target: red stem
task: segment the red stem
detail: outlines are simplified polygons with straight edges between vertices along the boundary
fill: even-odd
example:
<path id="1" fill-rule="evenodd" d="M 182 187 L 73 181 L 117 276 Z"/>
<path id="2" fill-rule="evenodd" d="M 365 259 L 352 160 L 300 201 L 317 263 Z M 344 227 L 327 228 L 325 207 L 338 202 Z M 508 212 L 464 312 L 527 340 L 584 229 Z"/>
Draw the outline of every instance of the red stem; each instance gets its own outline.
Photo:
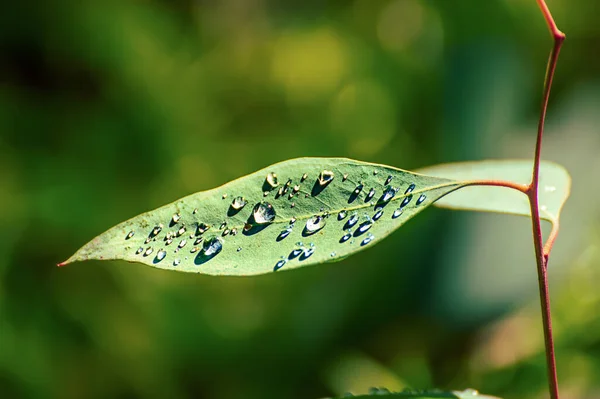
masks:
<path id="1" fill-rule="evenodd" d="M 559 30 L 544 0 L 536 0 L 539 6 L 554 40 L 554 44 L 549 57 L 544 83 L 542 103 L 538 127 L 536 144 L 534 156 L 534 165 L 532 175 L 532 180 L 527 191 L 531 207 L 533 235 L 537 266 L 539 287 L 545 343 L 550 395 L 551 399 L 559 399 L 558 380 L 557 376 L 555 354 L 552 329 L 549 290 L 547 272 L 547 264 L 550 250 L 558 232 L 558 222 L 554 225 L 546 246 L 544 246 L 539 212 L 538 194 L 539 188 L 539 168 L 541 160 L 541 147 L 549 97 L 558 58 L 562 44 L 565 38 L 565 34 Z"/>

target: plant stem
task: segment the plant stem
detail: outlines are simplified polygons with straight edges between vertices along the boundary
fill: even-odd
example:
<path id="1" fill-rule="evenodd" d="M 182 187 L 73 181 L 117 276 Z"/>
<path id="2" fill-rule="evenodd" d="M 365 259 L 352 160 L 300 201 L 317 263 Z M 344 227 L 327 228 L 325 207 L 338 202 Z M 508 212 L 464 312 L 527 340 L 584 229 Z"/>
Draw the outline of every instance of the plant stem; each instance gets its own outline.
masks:
<path id="1" fill-rule="evenodd" d="M 559 30 L 544 0 L 536 0 L 539 6 L 554 40 L 554 44 L 550 53 L 543 88 L 543 95 L 540 116 L 538 124 L 537 137 L 534 158 L 534 165 L 532 175 L 532 180 L 528 188 L 527 193 L 530 202 L 534 244 L 537 264 L 539 288 L 545 343 L 550 395 L 551 399 L 559 399 L 558 382 L 552 329 L 547 267 L 549 253 L 558 231 L 558 223 L 555 223 L 547 244 L 544 247 L 539 211 L 538 195 L 539 187 L 539 168 L 541 160 L 541 147 L 549 97 L 560 49 L 565 37 L 564 33 Z"/>

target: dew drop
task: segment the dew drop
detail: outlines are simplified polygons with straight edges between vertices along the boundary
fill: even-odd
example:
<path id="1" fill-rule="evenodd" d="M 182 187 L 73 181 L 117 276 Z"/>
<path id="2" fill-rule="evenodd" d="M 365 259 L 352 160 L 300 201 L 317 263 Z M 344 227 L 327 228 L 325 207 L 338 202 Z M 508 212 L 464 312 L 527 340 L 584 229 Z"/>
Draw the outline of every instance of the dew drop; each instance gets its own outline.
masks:
<path id="1" fill-rule="evenodd" d="M 237 235 L 238 230 L 236 229 L 238 228 L 234 228 L 230 230 L 232 231 L 229 233 L 233 236 Z"/>
<path id="2" fill-rule="evenodd" d="M 373 217 L 373 220 L 376 221 L 380 219 L 383 214 L 383 209 L 381 209 L 375 213 Z"/>
<path id="3" fill-rule="evenodd" d="M 310 248 L 305 248 L 302 254 L 301 260 L 306 259 L 313 255 L 315 251 L 315 248 L 313 247 L 308 247 Z"/>
<path id="4" fill-rule="evenodd" d="M 223 222 L 222 223 L 219 228 L 220 230 L 224 229 L 227 225 L 227 222 L 225 221 Z"/>
<path id="5" fill-rule="evenodd" d="M 299 185 L 295 185 L 293 188 L 293 192 L 294 194 L 298 192 L 300 190 L 300 186 Z"/>
<path id="6" fill-rule="evenodd" d="M 150 243 L 152 239 L 152 237 L 147 237 L 144 242 L 146 244 Z"/>
<path id="7" fill-rule="evenodd" d="M 136 251 L 136 254 L 140 254 L 144 251 L 143 247 L 139 247 Z"/>
<path id="8" fill-rule="evenodd" d="M 318 178 L 318 182 L 320 186 L 324 186 L 330 183 L 334 178 L 334 174 L 332 171 L 324 170 L 319 174 Z"/>
<path id="9" fill-rule="evenodd" d="M 267 174 L 266 179 L 267 184 L 272 188 L 274 188 L 278 185 L 278 181 L 277 176 L 275 173 L 271 172 Z"/>
<path id="10" fill-rule="evenodd" d="M 308 174 L 304 173 L 301 178 L 301 182 L 305 181 L 308 177 Z"/>
<path id="11" fill-rule="evenodd" d="M 190 251 L 190 253 L 194 253 L 198 251 L 200 249 L 197 247 L 193 247 Z"/>
<path id="12" fill-rule="evenodd" d="M 389 187 L 385 189 L 380 201 L 383 203 L 387 203 L 388 202 L 395 196 L 396 192 L 396 191 L 393 187 Z"/>
<path id="13" fill-rule="evenodd" d="M 157 253 L 156 258 L 156 260 L 160 262 L 161 261 L 165 258 L 167 253 L 166 252 L 164 249 L 162 249 Z"/>
<path id="14" fill-rule="evenodd" d="M 170 236 L 167 240 L 166 238 L 165 245 L 169 245 L 173 242 L 173 238 L 171 237 Z"/>
<path id="15" fill-rule="evenodd" d="M 322 216 L 316 215 L 312 217 L 306 222 L 305 231 L 308 234 L 312 234 L 322 229 L 326 224 L 326 220 Z"/>
<path id="16" fill-rule="evenodd" d="M 371 200 L 375 194 L 375 190 L 373 187 L 369 192 L 366 198 L 365 197 L 365 202 L 367 202 Z"/>
<path id="17" fill-rule="evenodd" d="M 186 230 L 185 226 L 183 226 L 178 230 L 177 235 L 177 236 L 181 236 L 181 235 L 185 234 Z"/>
<path id="18" fill-rule="evenodd" d="M 281 259 L 275 264 L 274 271 L 276 271 L 283 267 L 286 263 L 286 261 L 285 259 Z"/>
<path id="19" fill-rule="evenodd" d="M 200 235 L 207 231 L 210 227 L 210 226 L 203 223 L 200 223 L 197 228 L 196 235 Z"/>
<path id="20" fill-rule="evenodd" d="M 300 255 L 303 251 L 303 250 L 298 248 L 293 250 L 292 250 L 289 256 L 290 259 L 294 258 Z"/>
<path id="21" fill-rule="evenodd" d="M 339 212 L 337 217 L 340 221 L 346 218 L 347 215 L 347 211 L 345 210 L 343 210 Z"/>
<path id="22" fill-rule="evenodd" d="M 412 192 L 416 187 L 416 185 L 411 183 L 408 187 L 405 192 L 405 194 L 408 194 Z"/>
<path id="23" fill-rule="evenodd" d="M 347 172 L 346 174 L 343 174 L 342 181 L 346 181 L 348 177 L 348 176 Z"/>
<path id="24" fill-rule="evenodd" d="M 222 199 L 226 199 L 228 195 L 229 194 L 225 193 L 222 195 Z"/>
<path id="25" fill-rule="evenodd" d="M 145 250 L 144 255 L 144 256 L 148 256 L 153 252 L 153 248 L 151 247 L 149 247 Z"/>
<path id="26" fill-rule="evenodd" d="M 295 224 L 296 220 L 296 218 L 294 217 L 292 217 L 289 222 L 290 226 L 291 225 Z"/>
<path id="27" fill-rule="evenodd" d="M 365 237 L 361 243 L 362 246 L 369 244 L 374 238 L 375 237 L 371 235 L 367 235 L 369 236 Z"/>
<path id="28" fill-rule="evenodd" d="M 364 222 L 359 226 L 357 230 L 359 233 L 363 233 L 370 229 L 372 227 L 373 223 L 371 221 L 368 221 Z"/>
<path id="29" fill-rule="evenodd" d="M 178 248 L 182 248 L 187 244 L 187 240 L 184 239 L 180 241 L 178 245 Z"/>
<path id="30" fill-rule="evenodd" d="M 135 233 L 133 230 L 131 231 L 126 235 L 125 239 L 127 240 L 133 237 Z"/>
<path id="31" fill-rule="evenodd" d="M 222 236 L 228 236 L 226 235 L 230 234 L 230 230 L 228 229 L 226 229 L 222 232 Z"/>
<path id="32" fill-rule="evenodd" d="M 281 232 L 277 238 L 277 241 L 279 241 L 285 238 L 291 233 L 292 229 L 293 228 L 289 227 L 282 231 Z"/>
<path id="33" fill-rule="evenodd" d="M 173 266 L 178 266 L 181 262 L 181 260 L 179 259 L 175 259 L 173 262 Z"/>
<path id="34" fill-rule="evenodd" d="M 357 213 L 353 213 L 349 220 L 348 220 L 346 224 L 348 229 L 352 227 L 357 223 L 359 219 Z"/>
<path id="35" fill-rule="evenodd" d="M 180 213 L 176 213 L 172 215 L 172 223 L 174 224 L 178 223 L 181 218 L 181 214 Z"/>
<path id="36" fill-rule="evenodd" d="M 152 236 L 156 236 L 157 235 L 161 232 L 162 228 L 162 226 L 160 225 L 156 226 L 155 226 L 150 235 Z"/>
<path id="37" fill-rule="evenodd" d="M 427 195 L 423 194 L 417 199 L 416 204 L 417 205 L 419 205 L 425 201 L 426 197 L 426 196 Z"/>
<path id="38" fill-rule="evenodd" d="M 235 210 L 241 210 L 247 203 L 247 202 L 244 197 L 240 196 L 234 198 L 231 204 L 231 208 Z"/>
<path id="39" fill-rule="evenodd" d="M 200 243 L 203 239 L 203 237 L 201 237 L 197 238 L 194 242 L 194 246 L 195 245 L 201 244 Z"/>
<path id="40" fill-rule="evenodd" d="M 399 209 L 397 209 L 393 212 L 392 217 L 394 219 L 395 219 L 402 215 L 403 211 L 400 207 Z"/>
<path id="41" fill-rule="evenodd" d="M 253 215 L 254 221 L 258 224 L 264 224 L 271 223 L 275 218 L 276 214 L 275 210 L 271 204 L 266 202 L 262 202 L 256 204 L 253 210 Z"/>
<path id="42" fill-rule="evenodd" d="M 330 255 L 330 257 L 335 257 L 336 256 L 336 252 L 331 252 Z"/>
<path id="43" fill-rule="evenodd" d="M 351 238 L 352 234 L 350 233 L 346 233 L 345 235 L 340 238 L 340 243 L 343 243 L 347 241 Z"/>
<path id="44" fill-rule="evenodd" d="M 387 185 L 392 181 L 393 177 L 392 175 L 388 175 L 388 176 L 384 184 L 385 185 Z"/>
<path id="45" fill-rule="evenodd" d="M 223 242 L 220 238 L 216 237 L 213 237 L 209 239 L 204 241 L 202 250 L 205 256 L 214 256 L 221 252 L 223 246 Z"/>
<path id="46" fill-rule="evenodd" d="M 237 250 L 237 252 L 241 252 L 242 251 L 242 247 L 238 247 Z"/>
<path id="47" fill-rule="evenodd" d="M 410 195 L 409 195 L 403 199 L 402 204 L 401 202 L 400 208 L 403 208 L 409 204 L 413 197 L 411 193 Z"/>

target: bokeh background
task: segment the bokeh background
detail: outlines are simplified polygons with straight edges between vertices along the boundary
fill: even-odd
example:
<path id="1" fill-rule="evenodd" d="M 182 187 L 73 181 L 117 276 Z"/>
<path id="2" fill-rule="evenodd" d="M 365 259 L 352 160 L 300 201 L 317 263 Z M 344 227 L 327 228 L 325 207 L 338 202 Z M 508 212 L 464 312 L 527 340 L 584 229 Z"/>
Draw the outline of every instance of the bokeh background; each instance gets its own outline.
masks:
<path id="1" fill-rule="evenodd" d="M 196 191 L 208 189 L 278 161 L 301 156 L 343 156 L 411 169 L 441 162 L 490 158 L 529 158 L 532 153 L 542 82 L 551 39 L 534 0 L 128 0 L 8 2 L 0 13 L 0 369 L 1 398 L 321 398 L 350 391 L 358 394 L 371 387 L 473 389 L 508 398 L 546 398 L 546 372 L 529 220 L 520 217 L 428 210 L 378 245 L 342 262 L 252 278 L 227 278 L 172 273 L 121 262 L 92 262 L 55 267 L 91 238 L 120 221 Z M 600 207 L 598 203 L 600 164 L 600 27 L 595 0 L 547 0 L 561 29 L 567 33 L 551 102 L 544 158 L 564 164 L 574 177 L 573 191 L 563 215 L 562 230 L 550 263 L 559 376 L 564 399 L 600 398 Z"/>

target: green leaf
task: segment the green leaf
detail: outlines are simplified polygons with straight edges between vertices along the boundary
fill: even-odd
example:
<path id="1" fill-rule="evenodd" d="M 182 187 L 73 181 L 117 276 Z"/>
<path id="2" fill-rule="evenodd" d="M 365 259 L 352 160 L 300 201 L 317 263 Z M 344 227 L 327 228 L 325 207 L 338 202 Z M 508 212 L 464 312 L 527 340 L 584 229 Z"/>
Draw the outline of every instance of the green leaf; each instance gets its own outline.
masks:
<path id="1" fill-rule="evenodd" d="M 360 399 L 375 398 L 386 397 L 384 398 L 409 399 L 500 399 L 500 398 L 479 394 L 479 392 L 473 389 L 469 389 L 462 391 L 441 391 L 437 390 L 429 391 L 419 391 L 421 390 L 399 392 L 395 393 L 389 391 L 385 389 L 372 388 L 370 394 L 365 395 L 349 396 L 344 396 L 344 397 Z"/>
<path id="2" fill-rule="evenodd" d="M 529 216 L 531 212 L 527 196 L 520 192 L 502 187 L 478 186 L 467 186 L 438 200 L 435 205 L 439 207 L 455 209 L 495 212 Z M 486 160 L 484 161 L 443 164 L 419 169 L 417 172 L 433 176 L 443 176 L 447 178 L 463 181 L 484 179 L 491 180 L 504 180 L 518 183 L 527 184 L 531 181 L 532 167 L 532 160 Z M 558 221 L 560 212 L 570 193 L 571 180 L 567 171 L 560 165 L 543 160 L 540 165 L 540 175 L 538 199 L 540 207 L 540 217 L 554 223 Z"/>
<path id="3" fill-rule="evenodd" d="M 341 259 L 375 244 L 442 196 L 459 187 L 460 183 L 449 179 L 420 175 L 392 167 L 340 158 L 300 158 L 279 163 L 211 190 L 190 195 L 174 202 L 121 223 L 98 236 L 80 249 L 69 259 L 61 265 L 77 261 L 119 259 L 164 269 L 218 275 L 254 275 Z"/>

